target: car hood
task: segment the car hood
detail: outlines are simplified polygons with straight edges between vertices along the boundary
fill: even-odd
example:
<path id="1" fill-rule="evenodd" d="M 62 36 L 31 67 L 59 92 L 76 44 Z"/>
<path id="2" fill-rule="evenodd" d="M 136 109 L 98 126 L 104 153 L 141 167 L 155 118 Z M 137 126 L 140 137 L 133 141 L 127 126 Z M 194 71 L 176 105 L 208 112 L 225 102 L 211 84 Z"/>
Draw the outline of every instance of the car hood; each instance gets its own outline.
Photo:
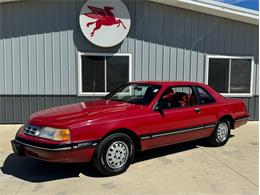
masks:
<path id="1" fill-rule="evenodd" d="M 98 100 L 96 101 L 86 102 L 82 102 L 68 105 L 55 107 L 40 111 L 35 113 L 31 115 L 28 121 L 29 124 L 37 126 L 46 126 L 57 127 L 61 128 L 65 127 L 65 128 L 78 123 L 88 121 L 86 120 L 100 119 L 108 117 L 112 117 L 115 115 L 121 115 L 123 114 L 128 115 L 125 113 L 134 109 L 139 109 L 144 108 L 144 106 L 115 101 L 109 100 Z"/>

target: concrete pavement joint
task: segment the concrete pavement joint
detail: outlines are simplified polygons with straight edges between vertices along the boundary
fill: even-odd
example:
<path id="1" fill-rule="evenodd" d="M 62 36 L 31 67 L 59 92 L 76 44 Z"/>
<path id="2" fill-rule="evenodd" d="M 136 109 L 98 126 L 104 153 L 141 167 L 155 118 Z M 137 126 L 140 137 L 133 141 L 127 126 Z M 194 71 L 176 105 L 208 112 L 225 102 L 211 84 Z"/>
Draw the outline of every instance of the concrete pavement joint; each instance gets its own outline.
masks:
<path id="1" fill-rule="evenodd" d="M 24 180 L 17 190 L 15 194 L 18 194 L 23 185 L 24 185 L 25 181 Z"/>
<path id="2" fill-rule="evenodd" d="M 199 146 L 198 146 L 199 148 L 211 157 L 225 166 L 240 176 L 254 185 L 255 187 L 259 187 L 258 185 L 242 174 L 236 170 L 234 169 L 230 166 L 224 162 L 218 159 L 213 155 L 207 151 L 203 148 Z"/>

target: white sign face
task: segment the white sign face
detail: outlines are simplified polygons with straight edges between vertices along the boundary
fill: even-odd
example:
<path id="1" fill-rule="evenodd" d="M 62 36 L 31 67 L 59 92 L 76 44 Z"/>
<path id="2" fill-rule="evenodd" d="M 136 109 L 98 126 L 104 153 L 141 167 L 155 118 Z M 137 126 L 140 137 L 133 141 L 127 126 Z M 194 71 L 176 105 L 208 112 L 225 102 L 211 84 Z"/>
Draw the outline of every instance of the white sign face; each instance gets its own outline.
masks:
<path id="1" fill-rule="evenodd" d="M 119 0 L 88 0 L 84 5 L 81 10 L 79 19 L 80 25 L 82 32 L 87 39 L 92 43 L 98 46 L 103 47 L 111 47 L 116 45 L 123 41 L 126 37 L 130 29 L 131 21 L 129 12 L 127 8 L 124 3 Z"/>

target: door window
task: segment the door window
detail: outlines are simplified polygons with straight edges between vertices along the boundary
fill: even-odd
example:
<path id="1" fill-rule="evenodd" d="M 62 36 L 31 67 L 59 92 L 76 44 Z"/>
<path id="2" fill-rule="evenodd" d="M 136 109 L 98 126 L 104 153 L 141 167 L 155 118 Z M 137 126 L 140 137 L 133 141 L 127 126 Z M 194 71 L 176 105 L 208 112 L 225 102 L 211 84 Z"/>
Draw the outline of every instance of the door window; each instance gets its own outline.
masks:
<path id="1" fill-rule="evenodd" d="M 196 105 L 196 100 L 194 91 L 191 87 L 187 87 L 185 86 L 183 87 L 171 87 L 167 89 L 166 90 L 162 96 L 159 101 L 160 106 L 165 109 L 174 108 L 184 107 Z"/>

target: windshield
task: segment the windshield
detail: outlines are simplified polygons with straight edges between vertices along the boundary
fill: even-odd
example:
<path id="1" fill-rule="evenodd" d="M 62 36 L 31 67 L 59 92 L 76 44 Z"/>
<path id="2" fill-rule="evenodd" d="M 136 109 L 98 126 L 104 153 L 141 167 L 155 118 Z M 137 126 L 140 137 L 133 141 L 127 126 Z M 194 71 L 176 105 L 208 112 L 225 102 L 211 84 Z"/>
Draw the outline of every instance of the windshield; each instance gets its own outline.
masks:
<path id="1" fill-rule="evenodd" d="M 128 84 L 128 85 L 120 87 L 120 88 L 113 92 L 112 92 L 106 96 L 105 95 L 105 99 L 110 100 L 119 101 L 136 104 L 144 105 L 148 105 L 154 98 L 160 89 L 162 87 L 158 85 L 140 84 Z"/>

